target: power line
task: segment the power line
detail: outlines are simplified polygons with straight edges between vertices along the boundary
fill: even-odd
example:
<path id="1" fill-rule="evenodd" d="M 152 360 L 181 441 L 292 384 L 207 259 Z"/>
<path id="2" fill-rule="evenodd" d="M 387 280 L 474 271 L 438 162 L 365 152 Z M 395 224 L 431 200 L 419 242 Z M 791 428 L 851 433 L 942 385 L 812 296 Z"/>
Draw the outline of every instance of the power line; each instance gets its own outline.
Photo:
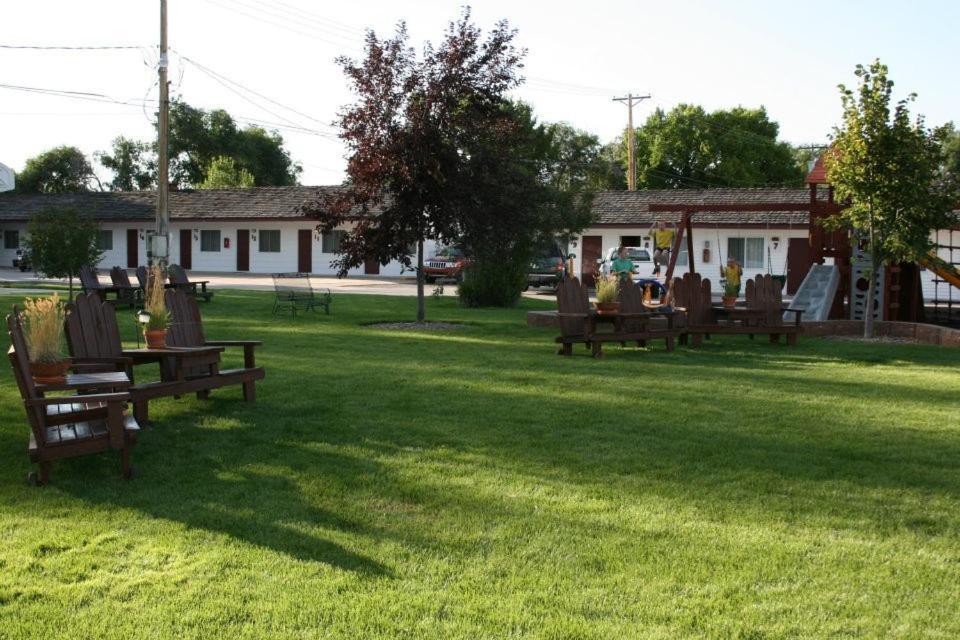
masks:
<path id="1" fill-rule="evenodd" d="M 14 45 L 0 44 L 0 49 L 27 50 L 61 51 L 59 50 L 80 51 L 124 50 L 138 50 L 148 48 L 156 48 L 155 46 L 151 47 L 118 45 L 90 46 L 45 45 Z"/>
<path id="2" fill-rule="evenodd" d="M 329 128 L 329 125 L 318 119 L 308 114 L 294 108 L 290 107 L 233 80 L 217 72 L 178 52 L 174 51 L 179 58 L 187 62 L 213 78 L 221 80 L 235 86 L 268 102 L 283 109 Z"/>

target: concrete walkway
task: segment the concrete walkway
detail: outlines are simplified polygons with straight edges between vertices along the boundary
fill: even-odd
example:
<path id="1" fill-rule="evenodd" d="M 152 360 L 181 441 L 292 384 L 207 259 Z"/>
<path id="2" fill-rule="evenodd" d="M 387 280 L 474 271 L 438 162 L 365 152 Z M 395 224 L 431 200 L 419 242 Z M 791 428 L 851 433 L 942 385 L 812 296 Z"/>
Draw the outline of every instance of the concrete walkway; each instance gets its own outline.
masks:
<path id="1" fill-rule="evenodd" d="M 311 276 L 311 281 L 315 287 L 329 288 L 333 293 L 348 293 L 405 296 L 416 296 L 416 280 L 411 277 L 350 276 L 342 279 L 328 276 Z M 273 291 L 273 283 L 270 274 L 228 273 L 212 273 L 196 271 L 189 271 L 190 280 L 209 280 L 210 289 L 239 289 Z M 66 279 L 40 279 L 32 272 L 22 273 L 14 268 L 0 268 L 0 282 L 18 283 L 53 282 L 66 284 Z M 534 289 L 524 293 L 528 297 L 553 300 L 555 296 L 551 290 L 545 289 L 541 292 Z M 443 289 L 443 296 L 456 296 L 457 288 L 455 284 L 444 284 Z M 436 286 L 428 284 L 425 289 L 426 295 L 432 295 Z M 132 270 L 128 270 L 132 281 L 136 281 L 135 274 Z M 101 280 L 108 283 L 108 276 L 101 274 Z M 74 285 L 79 288 L 79 282 L 75 280 Z"/>

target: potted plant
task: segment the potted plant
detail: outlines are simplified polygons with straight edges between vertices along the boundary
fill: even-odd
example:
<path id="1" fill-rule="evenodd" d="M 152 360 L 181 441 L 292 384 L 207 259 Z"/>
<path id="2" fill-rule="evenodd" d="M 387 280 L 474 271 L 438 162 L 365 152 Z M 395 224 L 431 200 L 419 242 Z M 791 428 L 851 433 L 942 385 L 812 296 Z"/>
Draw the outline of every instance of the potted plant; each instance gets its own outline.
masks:
<path id="1" fill-rule="evenodd" d="M 722 303 L 724 307 L 731 308 L 735 307 L 739 296 L 740 288 L 739 283 L 726 282 L 724 286 L 724 294 L 722 297 Z"/>
<path id="2" fill-rule="evenodd" d="M 43 384 L 63 383 L 71 362 L 63 353 L 63 331 L 65 316 L 65 308 L 57 293 L 47 298 L 26 299 L 22 316 L 24 321 L 24 333 L 30 360 L 30 370 L 35 382 Z"/>
<path id="3" fill-rule="evenodd" d="M 163 272 L 158 266 L 150 267 L 148 275 L 146 297 L 144 309 L 138 315 L 138 321 L 142 324 L 144 337 L 149 349 L 161 349 L 166 347 L 165 338 L 170 316 L 165 304 L 165 293 Z"/>
<path id="4" fill-rule="evenodd" d="M 596 276 L 596 305 L 597 313 L 601 315 L 616 314 L 619 310 L 620 303 L 618 302 L 620 283 L 619 277 L 615 274 L 608 274 Z"/>

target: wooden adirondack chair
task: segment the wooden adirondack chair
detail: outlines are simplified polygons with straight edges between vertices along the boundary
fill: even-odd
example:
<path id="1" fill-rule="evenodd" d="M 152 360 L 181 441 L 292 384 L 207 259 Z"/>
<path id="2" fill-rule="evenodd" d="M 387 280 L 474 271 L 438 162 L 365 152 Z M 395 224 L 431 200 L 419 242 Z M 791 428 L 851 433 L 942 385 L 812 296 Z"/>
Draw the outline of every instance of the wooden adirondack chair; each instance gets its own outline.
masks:
<path id="1" fill-rule="evenodd" d="M 136 270 L 136 275 L 139 287 L 144 293 L 144 297 L 147 289 L 148 281 L 148 269 L 144 266 L 139 266 Z M 170 289 L 177 287 L 173 284 L 169 283 L 164 283 L 164 289 Z"/>
<path id="2" fill-rule="evenodd" d="M 185 379 L 195 379 L 216 376 L 229 381 L 223 384 L 242 383 L 244 399 L 251 403 L 255 401 L 255 382 L 264 378 L 265 374 L 264 369 L 255 365 L 255 348 L 263 344 L 260 340 L 207 340 L 203 332 L 202 320 L 196 300 L 181 290 L 172 289 L 165 292 L 166 305 L 171 314 L 171 321 L 166 338 L 168 347 L 242 347 L 244 351 L 244 369 L 219 370 L 219 359 L 183 371 Z"/>
<path id="3" fill-rule="evenodd" d="M 778 342 L 780 335 L 785 335 L 787 344 L 792 345 L 796 344 L 797 335 L 802 332 L 801 321 L 803 309 L 784 309 L 782 298 L 782 283 L 767 273 L 767 275 L 758 276 L 755 280 L 748 280 L 745 288 L 746 308 L 761 309 L 767 312 L 757 325 L 763 329 L 756 333 L 768 333 L 771 342 Z M 785 312 L 790 312 L 794 314 L 794 324 L 784 324 L 783 317 Z"/>
<path id="4" fill-rule="evenodd" d="M 590 316 L 591 312 L 587 287 L 583 286 L 575 276 L 560 283 L 557 289 L 556 294 L 558 309 L 558 318 L 561 334 L 555 341 L 561 345 L 558 351 L 559 355 L 571 356 L 573 344 L 583 342 L 589 349 L 592 345 Z"/>
<path id="5" fill-rule="evenodd" d="M 685 273 L 682 278 L 674 278 L 671 285 L 677 309 L 682 312 L 679 324 L 683 330 L 680 343 L 685 344 L 690 340 L 694 346 L 701 344 L 705 332 L 704 327 L 710 328 L 717 324 L 712 309 L 712 301 L 710 283 L 708 279 L 702 279 L 698 273 Z"/>
<path id="6" fill-rule="evenodd" d="M 129 479 L 133 472 L 130 462 L 130 450 L 140 429 L 134 417 L 124 414 L 129 397 L 126 392 L 90 393 L 104 390 L 103 384 L 75 385 L 76 390 L 87 393 L 80 395 L 53 397 L 45 397 L 41 388 L 34 383 L 29 367 L 29 356 L 19 314 L 15 312 L 6 318 L 11 341 L 8 354 L 31 429 L 28 452 L 31 461 L 39 465 L 40 473 L 31 472 L 27 479 L 33 485 L 49 483 L 51 461 L 112 450 L 120 450 L 124 478 Z"/>
<path id="7" fill-rule="evenodd" d="M 170 264 L 167 271 L 169 283 L 173 285 L 175 289 L 181 290 L 194 297 L 199 297 L 208 302 L 213 296 L 213 292 L 207 290 L 207 285 L 210 281 L 191 281 L 182 266 L 175 264 Z"/>
<path id="8" fill-rule="evenodd" d="M 100 300 L 95 294 L 82 294 L 68 308 L 65 330 L 73 369 L 78 372 L 124 371 L 134 383 L 134 365 L 160 363 L 163 380 L 156 382 L 133 384 L 128 390 L 134 409 L 134 416 L 143 427 L 149 424 L 148 401 L 163 397 L 176 397 L 194 392 L 203 392 L 227 383 L 228 378 L 217 377 L 187 380 L 184 371 L 213 362 L 217 362 L 223 349 L 216 347 L 196 349 L 123 349 L 114 307 Z"/>
<path id="9" fill-rule="evenodd" d="M 79 275 L 83 291 L 88 294 L 93 293 L 99 296 L 102 300 L 109 301 L 115 304 L 127 304 L 132 307 L 136 301 L 135 294 L 132 287 L 125 289 L 112 285 L 106 285 L 100 281 L 97 269 L 91 266 L 85 266 L 80 268 Z"/>
<path id="10" fill-rule="evenodd" d="M 117 295 L 118 299 L 133 306 L 143 301 L 144 290 L 137 286 L 132 285 L 127 270 L 115 265 L 110 272 L 110 276 L 112 284 L 117 290 Z"/>

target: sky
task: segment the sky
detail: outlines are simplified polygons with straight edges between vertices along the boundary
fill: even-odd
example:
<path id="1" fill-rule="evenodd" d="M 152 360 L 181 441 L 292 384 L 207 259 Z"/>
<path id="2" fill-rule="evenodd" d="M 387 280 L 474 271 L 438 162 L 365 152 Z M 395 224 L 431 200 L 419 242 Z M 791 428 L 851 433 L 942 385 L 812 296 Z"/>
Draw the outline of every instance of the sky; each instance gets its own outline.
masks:
<path id="1" fill-rule="evenodd" d="M 796 144 L 823 144 L 840 117 L 839 82 L 854 84 L 854 65 L 879 58 L 888 65 L 899 96 L 913 91 L 919 95 L 913 109 L 933 125 L 960 118 L 960 86 L 958 82 L 960 2 L 941 0 L 902 2 L 847 0 L 788 2 L 776 0 L 594 0 L 590 2 L 476 0 L 472 5 L 474 20 L 485 29 L 504 18 L 518 31 L 518 44 L 528 50 L 523 73 L 528 81 L 515 95 L 532 104 L 541 121 L 566 121 L 607 141 L 618 135 L 626 124 L 626 107 L 611 98 L 631 92 L 652 95 L 634 113 L 639 123 L 656 107 L 668 109 L 679 103 L 699 104 L 709 109 L 764 106 L 781 127 L 781 138 Z M 345 152 L 333 125 L 337 112 L 352 100 L 336 56 L 360 56 L 365 28 L 389 36 L 400 19 L 407 22 L 413 44 L 439 40 L 447 23 L 461 12 L 462 2 L 375 0 L 328 2 L 304 0 L 168 0 L 172 94 L 197 107 L 226 109 L 244 124 L 257 123 L 278 130 L 294 160 L 303 165 L 302 184 L 337 184 L 344 178 Z M 108 148 L 117 135 L 146 140 L 155 136 L 152 120 L 157 98 L 159 0 L 36 0 L 4 3 L 0 15 L 0 46 L 86 47 L 124 46 L 132 49 L 86 50 L 0 48 L 0 162 L 20 171 L 29 157 L 60 144 L 75 145 L 90 155 Z M 9 85 L 90 94 L 82 98 L 10 89 Z"/>

